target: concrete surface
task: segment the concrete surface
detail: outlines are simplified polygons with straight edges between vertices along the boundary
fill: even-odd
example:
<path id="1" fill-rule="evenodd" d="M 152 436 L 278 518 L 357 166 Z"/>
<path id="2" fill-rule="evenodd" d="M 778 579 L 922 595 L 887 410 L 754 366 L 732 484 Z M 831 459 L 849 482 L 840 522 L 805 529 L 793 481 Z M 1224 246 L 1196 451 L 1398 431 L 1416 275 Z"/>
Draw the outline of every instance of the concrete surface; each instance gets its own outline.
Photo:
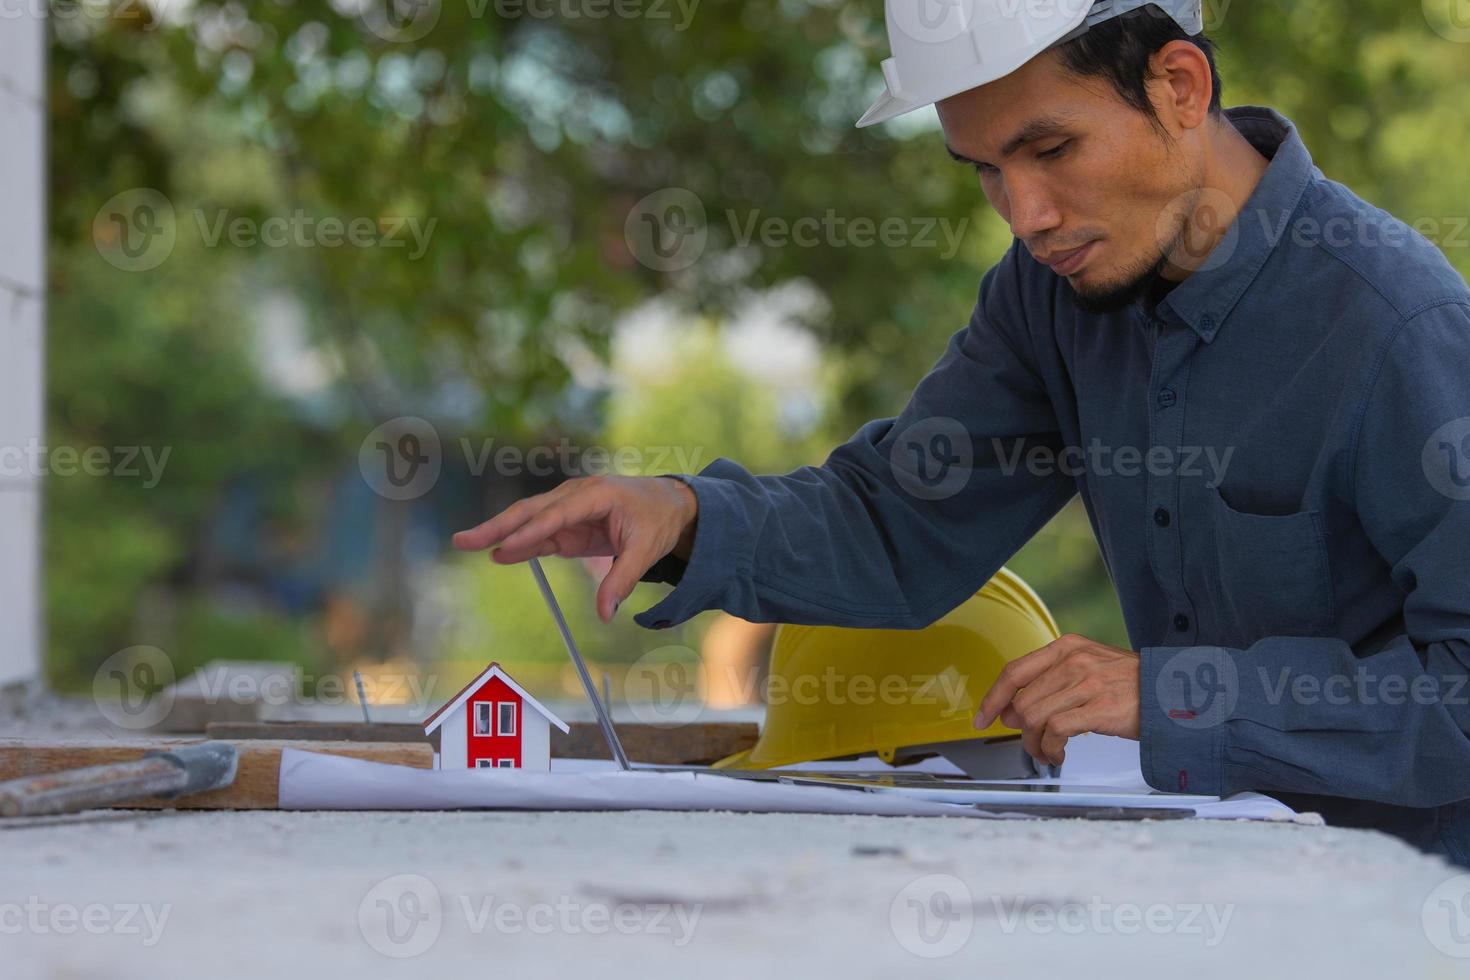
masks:
<path id="1" fill-rule="evenodd" d="M 714 978 L 776 975 L 889 978 L 921 971 L 968 977 L 1132 977 L 1182 973 L 1199 978 L 1470 977 L 1470 877 L 1379 833 L 1287 824 L 1216 822 L 1095 823 L 692 813 L 354 813 L 105 811 L 64 817 L 0 822 L 0 977 L 357 977 L 449 975 Z M 77 707 L 48 700 L 0 715 L 0 735 L 93 732 Z"/>
<path id="2" fill-rule="evenodd" d="M 1455 872 L 1379 834 L 1287 825 L 1195 823 L 1114 824 L 669 813 L 143 813 L 132 811 L 0 824 L 0 960 L 6 977 L 414 976 L 453 975 L 620 977 L 900 976 L 936 968 L 948 975 L 1130 977 L 1180 973 L 1201 977 L 1446 977 L 1466 975 L 1470 960 L 1445 957 L 1433 943 L 1454 940 L 1453 924 L 1424 926 L 1428 899 Z"/>

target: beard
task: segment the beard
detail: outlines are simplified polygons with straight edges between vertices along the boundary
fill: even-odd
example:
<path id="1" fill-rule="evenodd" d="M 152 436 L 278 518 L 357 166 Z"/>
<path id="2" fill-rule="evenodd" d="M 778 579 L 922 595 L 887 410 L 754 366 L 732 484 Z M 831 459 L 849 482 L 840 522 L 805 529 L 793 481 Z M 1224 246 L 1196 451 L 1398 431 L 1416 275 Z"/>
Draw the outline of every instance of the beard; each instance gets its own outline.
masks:
<path id="1" fill-rule="evenodd" d="M 1168 251 L 1163 251 L 1156 258 L 1141 262 L 1123 275 L 1119 281 L 1096 288 L 1084 291 L 1068 283 L 1077 305 L 1086 312 L 1093 314 L 1107 314 L 1117 312 L 1133 304 L 1141 298 L 1161 272 L 1167 263 Z"/>
<path id="2" fill-rule="evenodd" d="M 1181 211 L 1171 236 L 1159 246 L 1157 251 L 1133 264 L 1112 282 L 1086 290 L 1079 289 L 1067 280 L 1077 305 L 1086 312 L 1093 314 L 1107 314 L 1117 312 L 1133 304 L 1141 298 L 1169 263 L 1169 259 L 1184 240 L 1189 227 L 1188 216 L 1192 210 L 1192 204 Z"/>

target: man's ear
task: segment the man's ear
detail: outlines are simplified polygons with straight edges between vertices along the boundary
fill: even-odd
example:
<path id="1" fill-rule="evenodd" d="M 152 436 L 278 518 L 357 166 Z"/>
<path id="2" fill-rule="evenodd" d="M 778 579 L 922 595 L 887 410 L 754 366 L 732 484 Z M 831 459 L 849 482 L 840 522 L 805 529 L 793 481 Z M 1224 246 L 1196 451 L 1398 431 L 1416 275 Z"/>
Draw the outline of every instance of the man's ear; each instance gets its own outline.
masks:
<path id="1" fill-rule="evenodd" d="M 1208 118 L 1213 89 L 1213 73 L 1208 58 L 1202 50 L 1190 41 L 1175 40 L 1167 43 L 1150 58 L 1150 65 L 1154 77 L 1149 81 L 1149 94 L 1161 123 L 1172 133 L 1197 128 Z"/>

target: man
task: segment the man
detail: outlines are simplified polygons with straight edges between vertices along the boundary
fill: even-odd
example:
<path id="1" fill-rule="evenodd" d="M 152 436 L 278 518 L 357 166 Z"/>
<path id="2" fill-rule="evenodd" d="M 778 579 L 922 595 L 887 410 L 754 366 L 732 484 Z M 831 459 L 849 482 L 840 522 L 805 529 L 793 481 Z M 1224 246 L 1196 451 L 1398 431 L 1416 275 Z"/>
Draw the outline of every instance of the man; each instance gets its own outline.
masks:
<path id="1" fill-rule="evenodd" d="M 975 311 L 898 418 L 870 422 L 820 466 L 759 478 L 722 458 L 695 476 L 575 480 L 513 506 L 455 541 L 510 563 L 541 555 L 616 554 L 596 601 L 606 620 L 642 576 L 678 586 L 635 621 L 660 629 L 714 606 L 750 620 L 916 628 L 934 621 L 977 589 L 1075 494 L 1080 492 L 1122 604 L 1133 651 L 1070 635 L 1011 664 L 981 704 L 977 727 L 1000 715 L 1038 760 L 1062 762 L 1068 737 L 1092 731 L 1140 740 L 1143 774 L 1155 788 L 1220 794 L 1260 790 L 1345 825 L 1379 827 L 1464 865 L 1470 858 L 1470 418 L 1470 288 L 1428 241 L 1318 171 L 1291 122 L 1266 107 L 1222 109 L 1211 44 L 1198 34 L 1198 2 L 1172 2 L 1105 19 L 1051 42 L 994 76 L 994 50 L 944 83 L 945 38 L 916 44 L 890 8 L 889 90 L 865 122 L 935 101 L 950 154 L 978 171 L 982 191 L 1015 233 L 1010 250 L 983 278 Z M 975 23 L 999 29 L 976 0 Z"/>

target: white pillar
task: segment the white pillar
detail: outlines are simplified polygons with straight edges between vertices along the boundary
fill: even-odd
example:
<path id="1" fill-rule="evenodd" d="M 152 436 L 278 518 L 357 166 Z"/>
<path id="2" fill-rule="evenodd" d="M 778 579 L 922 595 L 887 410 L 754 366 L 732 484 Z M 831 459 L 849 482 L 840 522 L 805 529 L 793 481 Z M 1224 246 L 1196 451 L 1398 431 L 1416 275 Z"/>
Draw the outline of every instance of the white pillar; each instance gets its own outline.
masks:
<path id="1" fill-rule="evenodd" d="M 0 187 L 5 191 L 0 213 L 0 354 L 6 366 L 0 388 L 0 510 L 0 686 L 39 677 L 41 657 L 40 476 L 17 462 L 32 458 L 25 448 L 32 443 L 45 444 L 43 403 L 45 192 L 45 21 L 30 11 L 44 9 L 44 5 L 30 4 L 12 9 L 12 16 L 0 16 Z"/>

